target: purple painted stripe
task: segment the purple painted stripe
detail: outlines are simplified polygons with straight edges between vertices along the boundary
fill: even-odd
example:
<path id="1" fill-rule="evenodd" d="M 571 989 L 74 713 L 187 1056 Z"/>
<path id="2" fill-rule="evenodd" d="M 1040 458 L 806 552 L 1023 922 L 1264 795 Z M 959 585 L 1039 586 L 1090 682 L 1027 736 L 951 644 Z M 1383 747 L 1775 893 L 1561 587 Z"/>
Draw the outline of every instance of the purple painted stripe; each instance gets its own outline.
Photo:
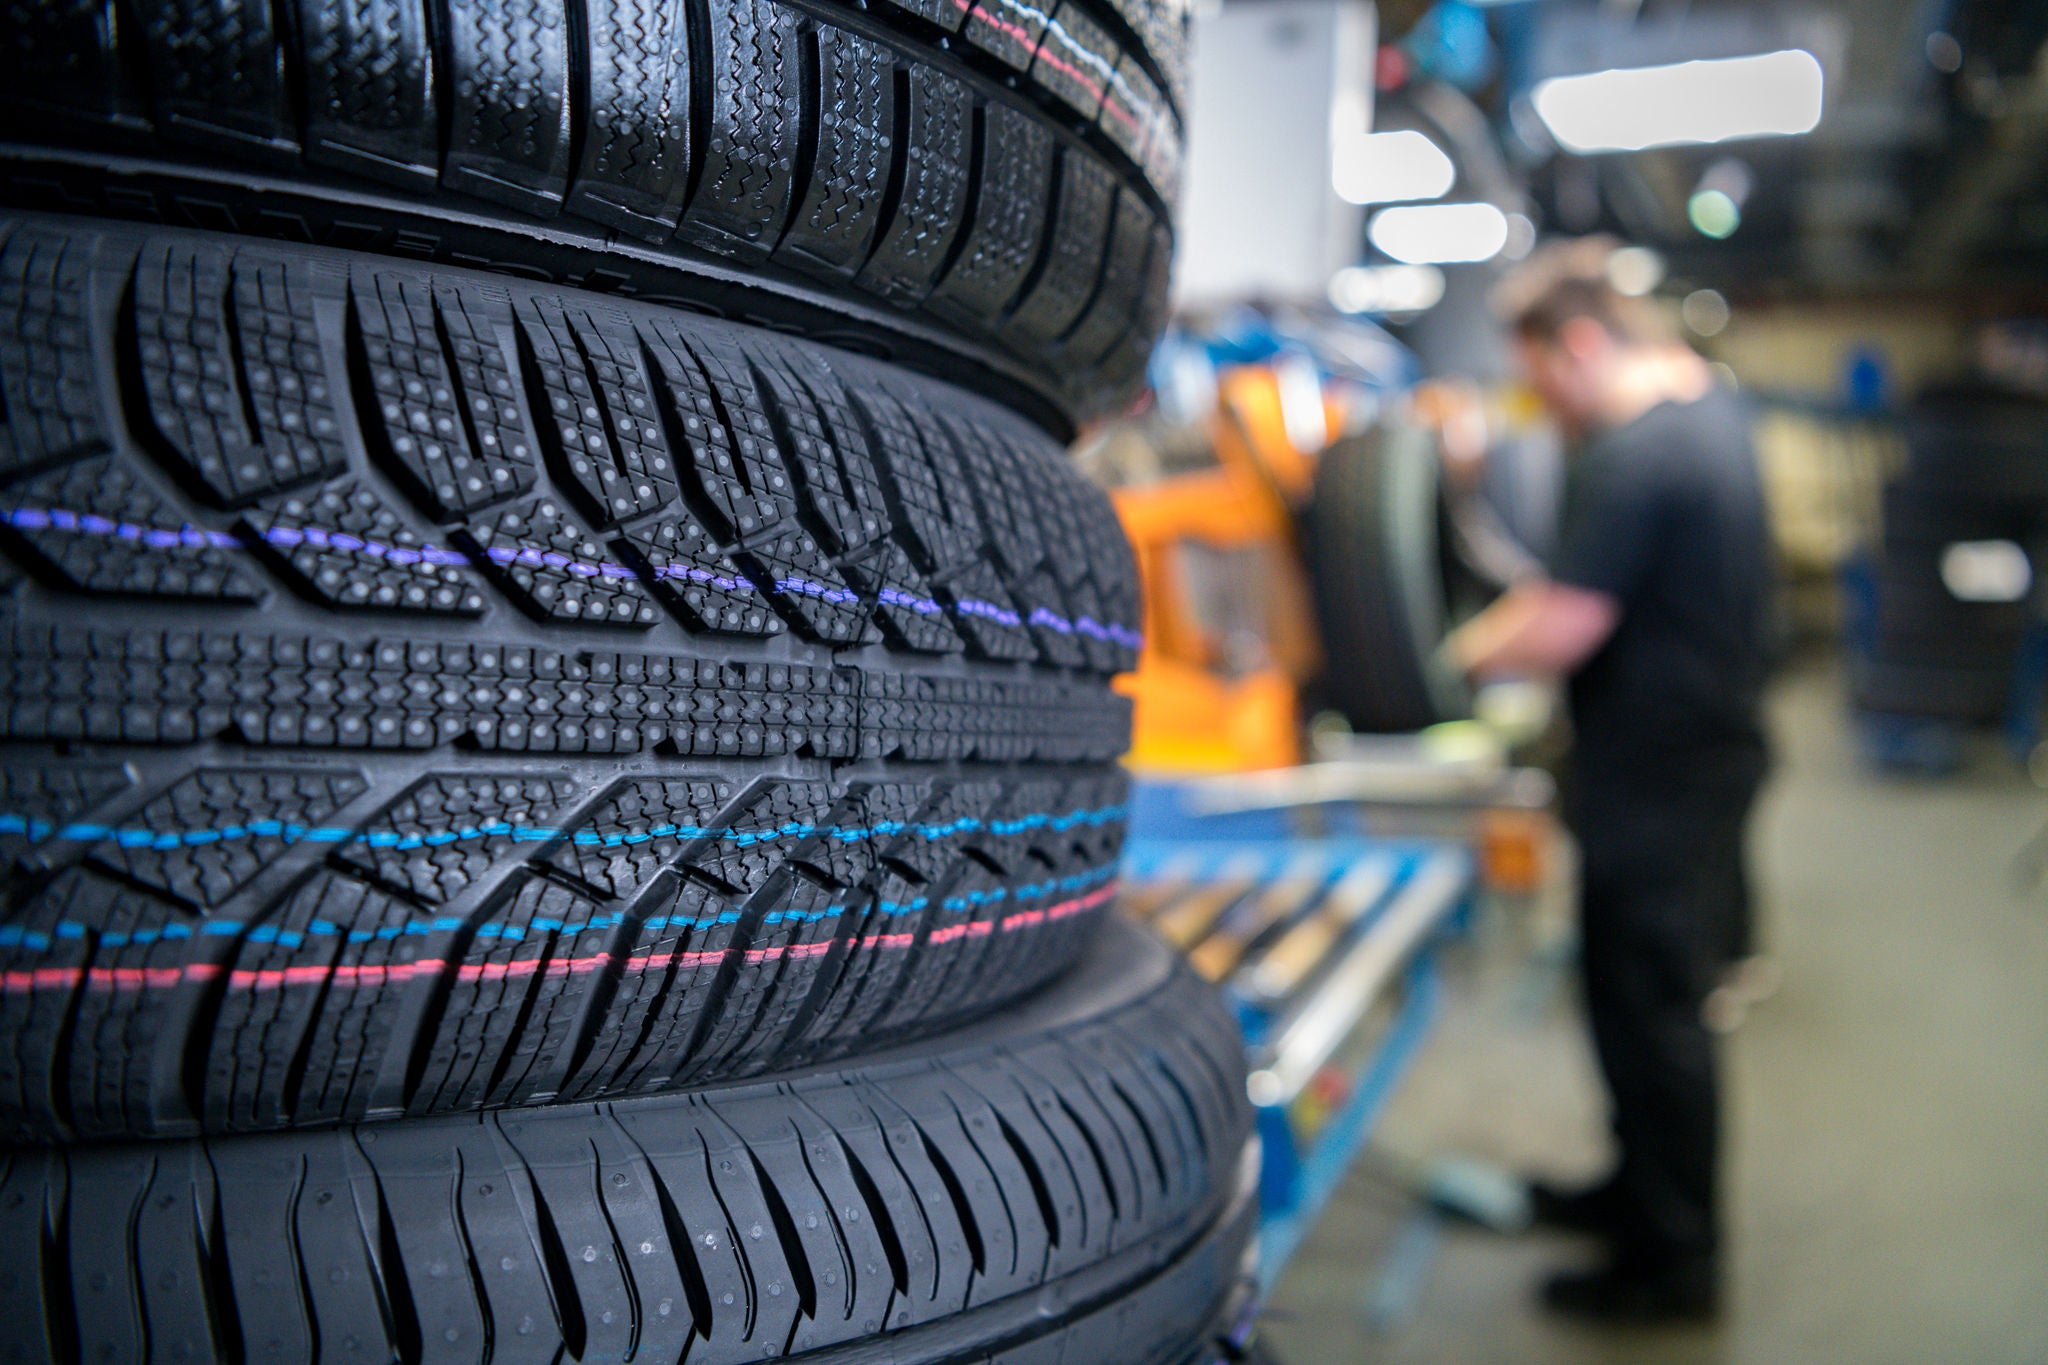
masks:
<path id="1" fill-rule="evenodd" d="M 52 530 L 125 539 L 150 548 L 240 549 L 244 545 L 236 536 L 187 524 L 176 529 L 151 527 L 63 509 L 0 508 L 0 522 L 22 530 Z M 267 543 L 287 549 L 303 545 L 380 559 L 398 565 L 467 566 L 472 558 L 460 552 L 431 545 L 414 547 L 382 544 L 333 529 L 277 526 L 260 532 Z M 552 570 L 589 578 L 627 580 L 647 577 L 628 565 L 607 561 L 588 561 L 531 546 L 493 546 L 483 552 L 491 564 Z M 1065 634 L 1079 633 L 1139 649 L 1143 636 L 1119 624 L 1105 625 L 1085 616 L 1073 622 L 1042 606 L 1033 609 L 1028 622 Z M 676 579 L 707 584 L 731 593 L 752 593 L 761 590 L 750 579 L 674 562 L 654 568 L 653 580 Z M 837 604 L 869 601 L 851 590 L 792 576 L 775 580 L 775 592 L 816 596 Z M 1015 611 L 980 599 L 962 597 L 950 610 L 1019 629 L 1026 623 Z M 936 600 L 885 585 L 873 600 L 930 615 L 948 610 Z"/>

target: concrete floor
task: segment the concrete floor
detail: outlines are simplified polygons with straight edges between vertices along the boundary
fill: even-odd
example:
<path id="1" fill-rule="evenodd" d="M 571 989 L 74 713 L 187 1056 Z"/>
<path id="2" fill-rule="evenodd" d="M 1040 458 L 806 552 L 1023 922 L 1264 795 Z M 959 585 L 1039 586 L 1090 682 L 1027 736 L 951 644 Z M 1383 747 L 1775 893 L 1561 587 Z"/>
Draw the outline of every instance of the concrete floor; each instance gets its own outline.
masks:
<path id="1" fill-rule="evenodd" d="M 1787 1365 L 1792 1362 L 2048 1362 L 2048 892 L 2015 890 L 2013 857 L 2048 821 L 2048 800 L 1987 748 L 1960 777 L 1932 784 L 1873 777 L 1853 756 L 1835 675 L 1807 666 L 1782 682 L 1771 704 L 1781 767 L 1759 813 L 1756 848 L 1767 944 L 1784 968 L 1783 990 L 1755 1009 L 1727 1046 L 1729 1291 L 1726 1319 L 1713 1330 L 1605 1332 L 1557 1323 L 1535 1308 L 1531 1291 L 1547 1269 L 1588 1258 L 1586 1244 L 1547 1235 L 1502 1236 L 1467 1227 L 1445 1227 L 1401 1321 L 1375 1327 L 1367 1310 L 1405 1227 L 1410 1245 L 1429 1245 L 1398 1172 L 1448 1152 L 1566 1176 L 1594 1174 L 1605 1160 L 1604 1110 L 1570 990 L 1529 962 L 1526 927 L 1494 918 L 1456 952 L 1442 1025 L 1390 1106 L 1375 1142 L 1280 1281 L 1266 1314 L 1264 1338 L 1285 1365 L 1621 1362 Z"/>

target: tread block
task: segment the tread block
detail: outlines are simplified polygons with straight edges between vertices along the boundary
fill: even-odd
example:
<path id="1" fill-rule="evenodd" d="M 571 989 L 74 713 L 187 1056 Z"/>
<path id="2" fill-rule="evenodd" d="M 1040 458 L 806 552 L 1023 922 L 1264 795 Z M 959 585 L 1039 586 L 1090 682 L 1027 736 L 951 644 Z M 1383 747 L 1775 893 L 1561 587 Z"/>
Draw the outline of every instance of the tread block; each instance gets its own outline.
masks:
<path id="1" fill-rule="evenodd" d="M 941 573 L 975 556 L 982 534 L 969 497 L 964 496 L 955 452 L 932 425 L 920 421 L 913 398 L 879 386 L 856 390 L 853 401 L 865 420 L 870 437 L 869 445 L 899 513 L 900 529 L 916 559 L 927 572 Z"/>
<path id="2" fill-rule="evenodd" d="M 509 597 L 536 619 L 577 621 L 645 629 L 661 617 L 654 600 L 630 566 L 611 557 L 601 540 L 577 526 L 554 500 L 542 495 L 507 509 L 487 521 L 473 522 L 457 533 L 457 539 Z"/>
<path id="3" fill-rule="evenodd" d="M 767 0 L 707 0 L 712 78 L 704 161 L 679 234 L 684 241 L 711 252 L 753 263 L 767 258 L 788 215 L 801 134 L 802 78 L 796 14 Z"/>
<path id="4" fill-rule="evenodd" d="M 825 545 L 836 555 L 857 549 L 885 534 L 891 519 L 857 416 L 843 394 L 844 382 L 812 353 L 792 347 L 768 349 L 751 365 L 753 377 L 781 446 L 782 459 L 812 524 L 819 526 Z"/>
<path id="5" fill-rule="evenodd" d="M 1095 294 L 1103 272 L 1104 252 L 1116 190 L 1115 180 L 1104 165 L 1089 155 L 1069 149 L 1062 155 L 1057 197 L 1040 272 L 1004 329 L 1021 347 L 1047 348 L 1073 326 Z"/>
<path id="6" fill-rule="evenodd" d="M 415 977 L 435 975 L 451 931 L 399 895 L 349 877 L 325 873 L 300 884 L 266 919 L 235 940 L 208 1054 L 205 1121 L 210 1128 L 247 1128 L 359 1118 L 370 1111 L 373 1088 L 388 1056 L 405 1054 L 406 999 Z"/>
<path id="7" fill-rule="evenodd" d="M 904 88 L 908 99 L 902 185 L 896 210 L 859 275 L 860 284 L 873 293 L 900 305 L 918 304 L 930 293 L 960 228 L 967 204 L 973 140 L 974 100 L 966 85 L 926 65 L 911 66 Z M 960 12 L 947 0 L 928 0 L 957 19 Z"/>
<path id="8" fill-rule="evenodd" d="M 421 778 L 390 804 L 363 820 L 360 832 L 337 851 L 335 860 L 426 905 L 443 905 L 486 878 L 495 864 L 520 845 L 553 837 L 555 820 L 579 795 L 579 787 L 565 776 L 438 773 Z"/>
<path id="9" fill-rule="evenodd" d="M 369 789 L 361 774 L 345 770 L 301 771 L 248 768 L 209 768 L 190 773 L 123 820 L 93 845 L 92 857 L 138 882 L 196 907 L 218 907 L 311 832 L 326 833 L 320 823 Z"/>
<path id="10" fill-rule="evenodd" d="M 713 633 L 764 636 L 780 633 L 785 624 L 768 606 L 754 582 L 712 538 L 709 532 L 686 511 L 678 508 L 660 520 L 626 529 L 621 540 L 622 553 L 665 606 L 691 626 Z"/>
<path id="11" fill-rule="evenodd" d="M 572 116 L 568 107 L 570 18 L 542 0 L 447 0 L 438 13 L 445 17 L 446 87 L 452 92 L 451 127 L 441 176 L 448 187 L 531 214 L 550 215 L 561 206 L 568 172 Z"/>
<path id="12" fill-rule="evenodd" d="M 94 336 L 87 312 L 89 277 L 97 238 L 91 235 L 23 227 L 13 232 L 0 250 L 0 417 L 0 474 L 105 447 L 106 437 L 98 407 Z"/>
<path id="13" fill-rule="evenodd" d="M 486 609 L 481 583 L 467 570 L 468 558 L 459 552 L 425 543 L 406 525 L 402 515 L 365 482 L 341 479 L 314 490 L 271 499 L 255 508 L 244 521 L 253 540 L 265 547 L 283 577 L 312 599 L 343 610 L 382 610 L 477 617 Z"/>
<path id="14" fill-rule="evenodd" d="M 904 150 L 894 147 L 895 57 L 893 50 L 829 24 L 814 25 L 818 113 L 809 181 L 775 256 L 829 275 L 850 279 L 865 261 L 879 224 L 893 161 Z"/>
<path id="15" fill-rule="evenodd" d="M 553 847 L 546 862 L 614 900 L 632 902 L 659 872 L 673 865 L 692 841 L 702 838 L 734 794 L 729 783 L 715 778 L 667 778 L 627 780 L 599 805 L 590 809 Z"/>
<path id="16" fill-rule="evenodd" d="M 305 76 L 305 152 L 307 160 L 417 192 L 431 191 L 439 175 L 438 131 L 440 114 L 434 84 L 431 31 L 423 0 L 295 0 Z"/>
<path id="17" fill-rule="evenodd" d="M 590 117 L 584 128 L 583 154 L 565 206 L 571 212 L 658 245 L 673 235 L 680 216 L 689 168 L 690 104 L 690 46 L 683 4 L 676 0 L 587 0 L 584 8 L 589 62 L 587 74 Z"/>
<path id="18" fill-rule="evenodd" d="M 1 70 L 12 98 L 32 106 L 53 107 L 108 120 L 126 112 L 122 76 L 113 41 L 116 22 L 113 11 L 91 0 L 64 0 L 60 3 L 11 6 L 7 13 L 10 36 Z"/>
<path id="19" fill-rule="evenodd" d="M 651 319 L 642 324 L 641 335 L 661 380 L 656 397 L 682 472 L 691 478 L 717 533 L 740 540 L 789 514 L 791 489 L 775 455 L 774 429 L 765 411 L 752 392 L 752 380 L 746 361 L 732 346 L 694 336 L 669 319 Z"/>
<path id="20" fill-rule="evenodd" d="M 941 654 L 958 652 L 965 648 L 963 639 L 946 620 L 945 606 L 934 597 L 929 584 L 915 569 L 903 548 L 886 542 L 867 555 L 843 564 L 847 583 L 865 599 L 876 603 L 875 618 L 887 635 L 903 647 L 920 653 Z"/>
<path id="21" fill-rule="evenodd" d="M 1092 367 L 1128 334 L 1139 314 L 1147 278 L 1146 263 L 1158 222 L 1139 196 L 1126 189 L 1117 193 L 1114 222 L 1106 248 L 1101 288 L 1083 316 L 1060 342 L 1060 352 L 1078 367 Z"/>
<path id="22" fill-rule="evenodd" d="M 164 242 L 147 244 L 135 262 L 133 322 L 152 416 L 184 465 L 218 497 L 229 501 L 345 466 L 315 315 L 315 296 L 341 297 L 341 271 L 328 266 L 291 271 L 280 261 L 236 260 L 228 249 Z"/>
<path id="23" fill-rule="evenodd" d="M 43 1136 L 51 1116 L 79 1133 L 103 1136 L 149 1128 L 152 1115 L 150 1076 L 151 1040 L 165 1032 L 174 1010 L 172 989 L 183 976 L 178 966 L 194 924 L 190 913 L 86 869 L 65 869 L 12 910 L 0 935 L 0 956 L 12 989 L 0 996 L 0 1023 L 13 1043 L 0 1054 L 0 1102 L 15 1137 Z M 120 988 L 123 982 L 158 981 L 155 990 Z"/>
<path id="24" fill-rule="evenodd" d="M 1029 660 L 1037 657 L 1038 649 L 1015 604 L 987 564 L 973 564 L 952 574 L 937 586 L 942 596 L 949 600 L 972 654 L 991 659 Z"/>
<path id="25" fill-rule="evenodd" d="M 1045 205 L 1051 202 L 1055 146 L 1051 135 L 1030 115 L 1006 104 L 991 103 L 981 110 L 982 176 L 975 215 L 958 257 L 927 303 L 939 315 L 981 325 L 993 324 L 1019 292 L 1039 254 L 1046 231 Z"/>
<path id="26" fill-rule="evenodd" d="M 1071 0 L 1059 5 L 1040 40 L 1031 71 L 1033 78 L 1088 122 L 1095 121 L 1114 73 L 1117 49 L 1102 28 Z"/>
<path id="27" fill-rule="evenodd" d="M 372 392 L 362 395 L 365 428 L 377 432 L 399 478 L 437 519 L 448 519 L 525 492 L 535 485 L 535 446 L 520 406 L 512 363 L 505 354 L 503 334 L 512 322 L 509 297 L 489 286 L 438 289 L 419 277 L 380 272 L 355 280 L 353 312 Z"/>
<path id="28" fill-rule="evenodd" d="M 754 582 L 773 586 L 770 600 L 778 612 L 806 638 L 843 644 L 876 643 L 881 638 L 860 595 L 848 587 L 811 537 L 791 521 L 764 532 L 734 552 Z"/>
<path id="29" fill-rule="evenodd" d="M 1171 115 L 1157 86 L 1127 52 L 1120 56 L 1106 85 L 1104 99 L 1097 120 L 1098 126 L 1135 162 L 1143 167 L 1149 142 L 1161 126 L 1170 123 Z"/>
<path id="30" fill-rule="evenodd" d="M 1029 68 L 1046 32 L 1048 21 L 1046 12 L 1023 0 L 980 0 L 966 16 L 964 33 L 969 42 L 1021 73 Z"/>
<path id="31" fill-rule="evenodd" d="M 266 7 L 235 8 L 223 15 L 220 4 L 206 0 L 144 0 L 137 8 L 152 67 L 153 114 L 167 136 L 260 157 L 282 157 L 296 154 L 296 115 L 290 108 L 284 74 L 276 57 L 283 42 L 273 13 Z"/>
<path id="32" fill-rule="evenodd" d="M 585 310 L 568 311 L 549 299 L 522 311 L 522 336 L 530 352 L 535 405 L 553 434 L 552 454 L 585 511 L 604 527 L 664 507 L 677 497 L 676 471 L 647 382 L 641 371 L 637 340 L 626 319 Z"/>
<path id="33" fill-rule="evenodd" d="M 339 269 L 303 270 L 295 280 L 281 262 L 239 258 L 226 248 L 159 242 L 146 245 L 134 265 L 132 318 L 149 416 L 181 471 L 225 506 L 345 470 L 347 461 L 315 312 L 315 295 L 342 296 Z"/>
<path id="34" fill-rule="evenodd" d="M 819 828 L 832 829 L 830 817 L 840 795 L 827 783 L 766 778 L 721 814 L 720 823 L 691 845 L 677 865 L 740 900 L 753 896 L 793 850 L 808 847 L 813 839 L 834 837 Z"/>
<path id="35" fill-rule="evenodd" d="M 10 762 L 0 766 L 0 859 L 17 866 L 45 865 L 50 855 L 63 853 L 64 843 L 50 843 L 51 836 L 132 786 L 135 777 L 123 764 L 65 759 L 61 762 L 38 764 Z"/>
<path id="36" fill-rule="evenodd" d="M 959 4 L 954 0 L 888 0 L 889 4 L 928 23 L 942 27 L 951 32 L 957 32 L 966 18 L 968 7 Z"/>
<path id="37" fill-rule="evenodd" d="M 261 596 L 258 585 L 243 569 L 239 542 L 228 534 L 195 528 L 116 456 L 101 456 L 80 461 L 15 484 L 0 493 L 0 522 L 13 532 L 35 565 L 77 592 L 253 603 Z"/>
<path id="38" fill-rule="evenodd" d="M 449 989 L 436 1017 L 422 1080 L 408 1098 L 413 1113 L 542 1102 L 557 1093 L 570 1067 L 590 1010 L 610 994 L 604 978 L 619 962 L 611 950 L 621 919 L 587 898 L 540 878 L 523 877 L 472 916 L 458 959 L 445 969 Z"/>

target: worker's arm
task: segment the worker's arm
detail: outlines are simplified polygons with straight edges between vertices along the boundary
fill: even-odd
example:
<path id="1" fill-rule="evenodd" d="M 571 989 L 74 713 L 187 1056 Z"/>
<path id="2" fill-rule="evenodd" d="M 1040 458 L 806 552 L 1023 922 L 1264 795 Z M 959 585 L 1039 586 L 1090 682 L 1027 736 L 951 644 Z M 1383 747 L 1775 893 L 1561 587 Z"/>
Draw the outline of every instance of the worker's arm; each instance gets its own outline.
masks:
<path id="1" fill-rule="evenodd" d="M 1450 636 L 1443 645 L 1445 657 L 1464 674 L 1479 679 L 1507 675 L 1561 676 L 1575 671 L 1605 643 L 1621 620 L 1621 603 L 1610 594 L 1536 578 L 1516 585 Z"/>

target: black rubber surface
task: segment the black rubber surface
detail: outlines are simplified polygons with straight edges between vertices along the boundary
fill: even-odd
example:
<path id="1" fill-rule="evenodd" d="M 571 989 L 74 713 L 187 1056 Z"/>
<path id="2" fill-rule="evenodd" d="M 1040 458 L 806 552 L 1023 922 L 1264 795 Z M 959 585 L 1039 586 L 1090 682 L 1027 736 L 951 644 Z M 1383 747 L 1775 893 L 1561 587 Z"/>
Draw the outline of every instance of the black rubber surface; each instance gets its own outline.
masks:
<path id="1" fill-rule="evenodd" d="M 1128 706 L 1106 682 L 1135 657 L 1136 578 L 1112 510 L 1038 430 L 985 401 L 867 360 L 684 313 L 311 249 L 29 218 L 0 227 L 0 859 L 0 1123 L 15 1140 L 243 1130 L 661 1090 L 832 1055 L 991 1008 L 1060 972 L 1100 918 L 1121 836 Z"/>
<path id="2" fill-rule="evenodd" d="M 685 1361 L 698 1365 L 788 1356 L 828 1362 L 1085 1362 L 1092 1365 L 1179 1361 L 1215 1329 L 1240 1275 L 1254 1217 L 1241 1043 L 1219 996 L 1155 941 L 1122 924 L 1107 926 L 1081 970 L 1005 1018 L 852 1066 L 674 1096 L 257 1137 L 15 1151 L 0 1158 L 0 1274 L 8 1288 L 0 1357 L 8 1360 Z"/>
<path id="3" fill-rule="evenodd" d="M 1918 397 L 1905 414 L 1902 425 L 1909 449 L 1908 482 L 1930 493 L 1973 499 L 2048 500 L 2048 401 L 1985 387 L 1960 385 L 1931 391 Z"/>
<path id="4" fill-rule="evenodd" d="M 116 7 L 87 0 L 9 0 L 0 52 L 0 193 L 18 207 L 106 214 L 389 253 L 706 306 L 863 342 L 908 364 L 1003 385 L 1014 400 L 1083 415 L 1115 402 L 1133 383 L 1164 318 L 1171 212 L 1180 174 L 1179 100 L 1185 7 L 1173 0 L 876 0 L 352 0 L 141 0 Z"/>
<path id="5" fill-rule="evenodd" d="M 1318 458 L 1313 501 L 1304 532 L 1324 656 L 1321 693 L 1358 731 L 1403 733 L 1462 716 L 1470 702 L 1462 685 L 1434 659 L 1454 614 L 1436 450 L 1424 432 L 1385 424 L 1335 443 Z"/>

